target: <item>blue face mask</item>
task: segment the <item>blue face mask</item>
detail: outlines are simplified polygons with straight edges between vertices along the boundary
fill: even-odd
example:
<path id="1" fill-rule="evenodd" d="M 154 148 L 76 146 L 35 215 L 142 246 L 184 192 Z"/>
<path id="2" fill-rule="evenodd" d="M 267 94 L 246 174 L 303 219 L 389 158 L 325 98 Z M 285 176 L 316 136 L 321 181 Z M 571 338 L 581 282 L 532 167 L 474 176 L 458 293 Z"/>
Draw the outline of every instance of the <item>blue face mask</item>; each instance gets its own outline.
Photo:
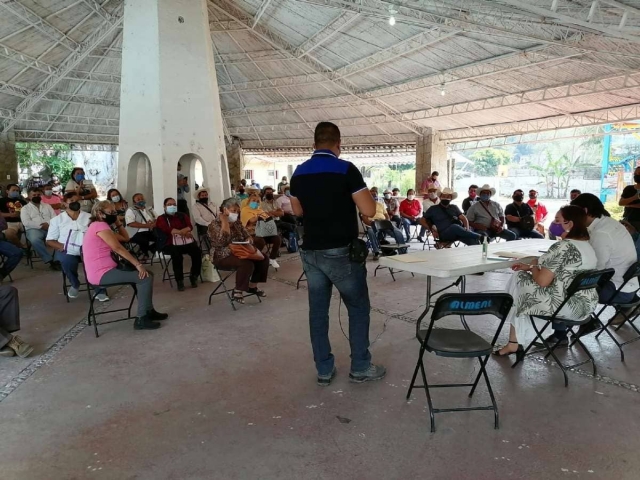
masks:
<path id="1" fill-rule="evenodd" d="M 485 202 L 489 201 L 491 196 L 488 194 L 480 194 L 480 200 Z"/>
<path id="2" fill-rule="evenodd" d="M 257 209 L 258 207 L 258 202 L 250 202 L 249 206 L 250 206 L 251 209 Z"/>
<path id="3" fill-rule="evenodd" d="M 170 205 L 166 207 L 166 210 L 167 214 L 172 215 L 176 214 L 177 212 L 177 206 L 175 205 Z"/>
<path id="4" fill-rule="evenodd" d="M 20 194 L 20 192 L 14 191 L 10 191 L 8 195 L 9 197 L 14 199 L 19 198 Z"/>
<path id="5" fill-rule="evenodd" d="M 135 204 L 135 205 L 140 208 L 144 208 L 146 205 L 146 201 L 140 201 Z"/>
<path id="6" fill-rule="evenodd" d="M 289 190 L 285 190 L 285 196 L 290 197 L 291 195 L 290 191 Z"/>
<path id="7" fill-rule="evenodd" d="M 85 175 L 83 174 L 76 174 L 75 177 L 74 176 L 76 182 L 80 182 L 84 180 L 85 179 Z"/>

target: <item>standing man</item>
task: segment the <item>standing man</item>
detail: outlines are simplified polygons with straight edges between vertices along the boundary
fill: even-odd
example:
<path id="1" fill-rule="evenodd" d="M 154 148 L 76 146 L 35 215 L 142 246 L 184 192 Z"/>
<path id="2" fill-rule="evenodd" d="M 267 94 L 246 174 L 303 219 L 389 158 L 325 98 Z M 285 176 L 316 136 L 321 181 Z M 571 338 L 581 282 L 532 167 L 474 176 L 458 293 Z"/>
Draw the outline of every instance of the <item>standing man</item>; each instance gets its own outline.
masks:
<path id="1" fill-rule="evenodd" d="M 633 179 L 635 183 L 624 188 L 619 201 L 619 205 L 624 207 L 624 219 L 628 221 L 637 231 L 640 231 L 640 166 L 635 168 Z"/>
<path id="2" fill-rule="evenodd" d="M 468 190 L 468 197 L 463 200 L 462 207 L 463 213 L 466 215 L 468 211 L 471 207 L 477 200 L 477 193 L 478 185 L 472 184 Z"/>
<path id="3" fill-rule="evenodd" d="M 341 148 L 341 137 L 339 128 L 331 122 L 321 122 L 316 127 L 314 137 L 314 153 L 309 160 L 297 167 L 291 182 L 291 203 L 295 215 L 304 217 L 304 238 L 301 255 L 308 282 L 310 335 L 317 372 L 317 384 L 323 386 L 328 386 L 336 374 L 336 370 L 329 340 L 329 310 L 333 285 L 337 288 L 347 308 L 349 316 L 349 338 L 351 349 L 351 367 L 349 377 L 351 382 L 359 383 L 382 379 L 386 372 L 384 367 L 372 364 L 369 343 L 370 305 L 365 264 L 350 259 L 351 245 L 358 246 L 358 224 L 356 207 L 364 215 L 371 217 L 376 213 L 376 205 L 359 171 L 352 163 L 339 159 Z"/>
<path id="4" fill-rule="evenodd" d="M 578 189 L 572 189 L 570 192 L 570 201 L 572 201 L 576 199 L 582 192 Z"/>
<path id="5" fill-rule="evenodd" d="M 527 203 L 530 206 L 534 213 L 536 224 L 536 229 L 542 233 L 544 233 L 545 229 L 543 223 L 547 217 L 548 213 L 547 208 L 543 204 L 538 201 L 538 192 L 532 188 L 529 192 L 529 199 Z M 541 236 L 544 238 L 544 235 Z"/>
<path id="6" fill-rule="evenodd" d="M 438 180 L 439 174 L 437 171 L 433 171 L 431 175 L 424 180 L 421 185 L 420 194 L 424 194 L 430 189 L 428 188 L 434 187 L 438 190 L 440 190 L 441 186 Z"/>
<path id="7" fill-rule="evenodd" d="M 284 194 L 284 189 L 289 186 L 288 180 L 287 176 L 283 176 L 281 181 L 277 186 L 277 193 L 280 194 Z"/>
<path id="8" fill-rule="evenodd" d="M 188 204 L 185 194 L 189 192 L 190 188 L 188 182 L 188 177 L 181 173 L 181 164 L 182 163 L 178 162 L 177 171 L 177 203 L 179 212 L 189 214 Z"/>

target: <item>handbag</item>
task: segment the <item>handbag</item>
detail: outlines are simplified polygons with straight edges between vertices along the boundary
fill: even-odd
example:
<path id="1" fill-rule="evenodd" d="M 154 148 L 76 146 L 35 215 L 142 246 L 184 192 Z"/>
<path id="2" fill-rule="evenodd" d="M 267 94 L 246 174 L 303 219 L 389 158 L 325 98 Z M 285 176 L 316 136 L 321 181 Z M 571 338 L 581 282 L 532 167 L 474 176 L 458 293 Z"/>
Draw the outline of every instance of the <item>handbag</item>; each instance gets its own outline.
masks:
<path id="1" fill-rule="evenodd" d="M 254 246 L 250 244 L 233 244 L 233 243 L 229 245 L 230 252 L 236 257 L 242 260 L 245 259 L 257 261 L 263 260 L 264 258 L 263 254 Z"/>
<path id="2" fill-rule="evenodd" d="M 126 259 L 115 252 L 111 251 L 111 256 L 116 264 L 116 269 L 123 271 L 136 271 L 137 269 L 133 264 Z"/>
<path id="3" fill-rule="evenodd" d="M 481 206 L 485 209 L 490 216 L 491 218 L 489 229 L 497 235 L 503 232 L 503 228 L 502 222 L 494 217 L 484 204 L 484 203 L 480 202 Z"/>
<path id="4" fill-rule="evenodd" d="M 276 224 L 273 218 L 271 217 L 265 220 L 259 217 L 256 227 L 255 233 L 257 237 L 270 237 L 278 235 L 278 232 Z"/>
<path id="5" fill-rule="evenodd" d="M 201 273 L 202 281 L 206 282 L 215 283 L 220 281 L 220 278 L 212 263 L 209 255 L 205 255 L 203 258 L 202 263 Z"/>

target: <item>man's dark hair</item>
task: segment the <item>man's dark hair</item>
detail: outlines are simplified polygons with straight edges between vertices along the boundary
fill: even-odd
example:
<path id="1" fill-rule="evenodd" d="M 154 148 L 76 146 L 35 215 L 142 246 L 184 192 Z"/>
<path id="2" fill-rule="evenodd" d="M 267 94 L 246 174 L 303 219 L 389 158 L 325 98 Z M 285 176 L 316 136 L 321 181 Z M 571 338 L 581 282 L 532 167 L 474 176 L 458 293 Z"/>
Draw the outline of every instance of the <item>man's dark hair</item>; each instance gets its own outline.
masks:
<path id="1" fill-rule="evenodd" d="M 28 189 L 28 194 L 29 194 L 33 192 L 37 192 L 42 193 L 42 191 L 40 187 L 32 187 Z"/>
<path id="2" fill-rule="evenodd" d="M 431 175 L 432 176 L 439 176 L 439 173 L 437 171 L 433 171 Z"/>
<path id="3" fill-rule="evenodd" d="M 330 122 L 319 122 L 315 129 L 314 136 L 314 143 L 317 149 L 320 146 L 332 146 L 337 144 L 341 141 L 341 136 L 339 128 L 334 124 Z"/>
<path id="4" fill-rule="evenodd" d="M 587 227 L 587 215 L 581 207 L 573 205 L 567 205 L 560 208 L 560 213 L 565 221 L 570 221 L 574 224 L 572 228 L 566 236 L 567 239 L 589 240 L 589 235 Z"/>
<path id="5" fill-rule="evenodd" d="M 20 190 L 20 186 L 19 185 L 14 183 L 11 183 L 6 186 L 6 190 L 7 192 L 12 188 L 10 187 L 15 187 L 19 189 L 17 190 Z"/>
<path id="6" fill-rule="evenodd" d="M 603 204 L 598 197 L 593 194 L 589 193 L 580 194 L 575 200 L 571 201 L 570 205 L 580 207 L 586 210 L 586 214 L 594 218 L 600 218 L 604 215 L 605 216 L 610 216 L 606 210 Z"/>
<path id="7" fill-rule="evenodd" d="M 80 196 L 74 191 L 68 191 L 70 192 L 66 192 L 63 197 L 64 200 L 68 200 L 74 197 L 75 196 Z"/>
<path id="8" fill-rule="evenodd" d="M 407 194 L 408 196 L 409 192 L 414 192 L 415 194 L 415 190 L 413 189 L 409 189 L 407 190 Z"/>
<path id="9" fill-rule="evenodd" d="M 167 204 L 170 200 L 174 200 L 174 201 L 176 200 L 172 197 L 168 197 L 164 199 L 163 206 L 166 206 Z"/>
<path id="10" fill-rule="evenodd" d="M 524 191 L 521 189 L 517 189 L 513 192 L 512 196 L 519 192 L 524 194 Z"/>
<path id="11" fill-rule="evenodd" d="M 74 178 L 77 171 L 83 171 L 85 170 L 81 167 L 75 167 L 71 172 L 71 179 L 75 181 L 75 178 Z"/>
<path id="12" fill-rule="evenodd" d="M 397 187 L 396 187 L 392 189 L 392 192 L 398 191 L 399 193 L 400 189 Z"/>
<path id="13" fill-rule="evenodd" d="M 479 188 L 478 185 L 474 184 L 473 184 L 469 186 L 468 190 L 475 189 L 477 190 Z"/>
<path id="14" fill-rule="evenodd" d="M 577 193 L 580 195 L 582 193 L 581 190 L 577 189 L 572 189 L 570 192 L 570 194 Z"/>

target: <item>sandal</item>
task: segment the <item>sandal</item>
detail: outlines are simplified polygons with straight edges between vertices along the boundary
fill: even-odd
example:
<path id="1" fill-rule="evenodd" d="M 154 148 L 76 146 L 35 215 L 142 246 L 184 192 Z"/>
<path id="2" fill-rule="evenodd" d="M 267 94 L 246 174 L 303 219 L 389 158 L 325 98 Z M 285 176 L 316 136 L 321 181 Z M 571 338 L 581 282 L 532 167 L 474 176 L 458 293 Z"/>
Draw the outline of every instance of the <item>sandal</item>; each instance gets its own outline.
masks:
<path id="1" fill-rule="evenodd" d="M 243 304 L 244 304 L 244 295 L 242 291 L 238 290 L 234 290 L 232 296 L 232 300 L 238 303 Z"/>
<path id="2" fill-rule="evenodd" d="M 512 355 L 517 354 L 522 350 L 523 350 L 522 346 L 519 345 L 517 350 L 513 352 L 510 352 L 502 354 L 500 352 L 501 348 L 493 352 L 493 355 L 500 357 L 503 357 Z M 518 342 L 510 341 L 508 343 L 518 344 Z"/>
<path id="3" fill-rule="evenodd" d="M 256 296 L 261 297 L 263 298 L 267 296 L 265 292 L 264 291 L 257 288 L 258 287 L 248 288 L 247 292 L 251 294 L 255 294 Z"/>

